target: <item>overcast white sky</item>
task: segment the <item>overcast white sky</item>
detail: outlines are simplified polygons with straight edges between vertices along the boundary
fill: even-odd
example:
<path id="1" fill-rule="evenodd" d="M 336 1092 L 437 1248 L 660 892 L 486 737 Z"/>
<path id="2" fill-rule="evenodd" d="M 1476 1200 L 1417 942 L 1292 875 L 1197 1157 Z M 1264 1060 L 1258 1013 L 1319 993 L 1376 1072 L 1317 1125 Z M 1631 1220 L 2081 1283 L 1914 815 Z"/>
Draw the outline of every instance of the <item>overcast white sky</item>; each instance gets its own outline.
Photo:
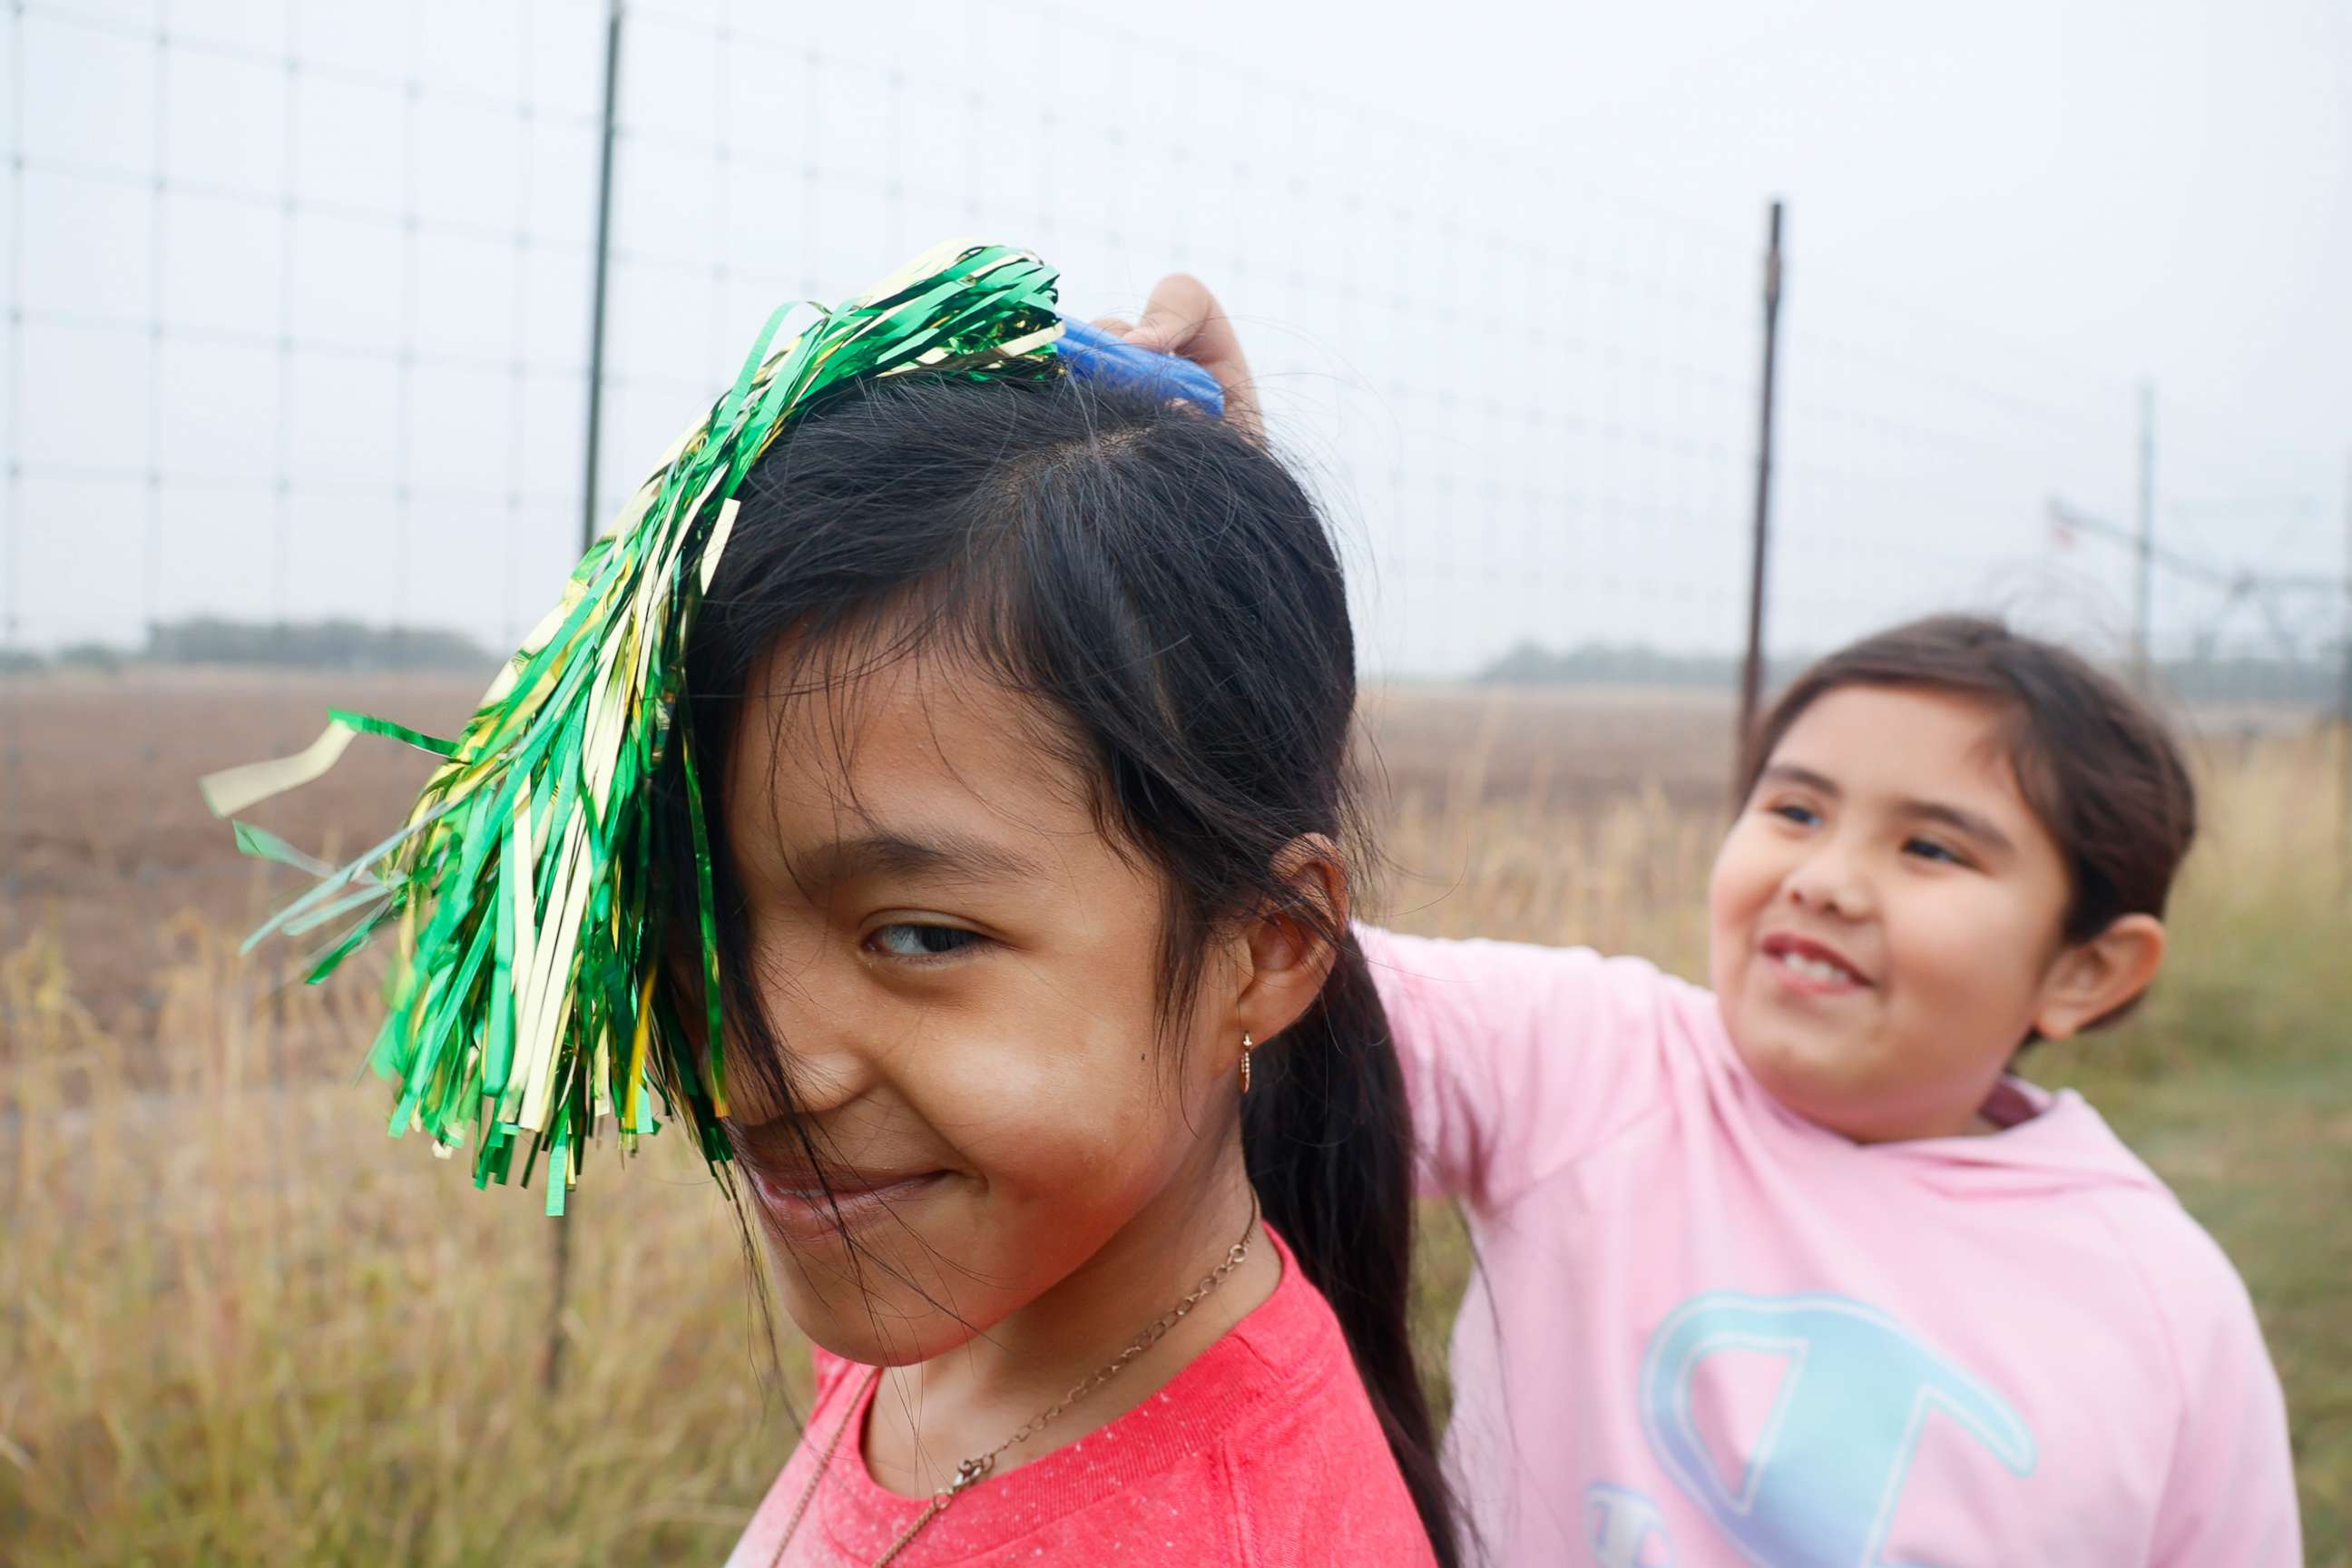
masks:
<path id="1" fill-rule="evenodd" d="M 1764 205 L 1790 202 L 1773 641 L 1806 648 L 1933 605 L 1991 604 L 2096 639 L 2126 625 L 2128 574 L 2105 546 L 2053 549 L 2042 516 L 2049 494 L 2129 521 L 2138 378 L 2158 386 L 2158 521 L 2167 540 L 2225 564 L 2341 572 L 2352 443 L 2352 6 L 2336 0 L 2108 4 L 1329 6 L 1286 0 L 1071 7 L 908 0 L 854 26 L 796 5 L 655 0 L 630 8 L 604 487 L 614 500 L 708 399 L 777 298 L 848 295 L 929 241 L 962 231 L 1032 245 L 1061 267 L 1077 309 L 1131 307 L 1167 267 L 1195 268 L 1228 297 L 1268 382 L 1276 435 L 1315 469 L 1353 543 L 1366 639 L 1379 670 L 1456 673 L 1525 638 L 1729 648 L 1742 629 Z M 5 604 L 26 643 L 135 637 L 152 616 L 356 614 L 510 639 L 556 592 L 575 542 L 600 11 L 593 0 L 436 0 L 425 5 L 36 0 L 7 30 L 10 297 Z M 2159 631 L 2254 637 L 2261 617 L 2167 581 Z M 2287 609 L 2310 640 L 2338 613 L 2317 597 Z"/>

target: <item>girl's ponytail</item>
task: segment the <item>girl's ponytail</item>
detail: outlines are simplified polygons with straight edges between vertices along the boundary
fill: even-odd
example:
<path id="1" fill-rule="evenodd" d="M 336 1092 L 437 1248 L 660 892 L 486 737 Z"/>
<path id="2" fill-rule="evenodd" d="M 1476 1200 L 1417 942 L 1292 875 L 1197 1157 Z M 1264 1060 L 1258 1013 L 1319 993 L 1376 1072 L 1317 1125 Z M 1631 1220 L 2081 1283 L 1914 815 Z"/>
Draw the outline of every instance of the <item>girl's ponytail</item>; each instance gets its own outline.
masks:
<path id="1" fill-rule="evenodd" d="M 1264 1077 L 1242 1100 L 1247 1169 L 1267 1220 L 1289 1244 L 1303 1272 L 1332 1307 L 1440 1563 L 1451 1568 L 1461 1561 L 1450 1491 L 1441 1470 L 1433 1422 L 1419 1376 L 1408 1326 L 1414 1216 L 1412 1131 L 1402 1069 L 1366 961 L 1351 932 L 1341 932 L 1332 972 L 1316 1005 L 1260 1054 L 1254 1073 Z"/>

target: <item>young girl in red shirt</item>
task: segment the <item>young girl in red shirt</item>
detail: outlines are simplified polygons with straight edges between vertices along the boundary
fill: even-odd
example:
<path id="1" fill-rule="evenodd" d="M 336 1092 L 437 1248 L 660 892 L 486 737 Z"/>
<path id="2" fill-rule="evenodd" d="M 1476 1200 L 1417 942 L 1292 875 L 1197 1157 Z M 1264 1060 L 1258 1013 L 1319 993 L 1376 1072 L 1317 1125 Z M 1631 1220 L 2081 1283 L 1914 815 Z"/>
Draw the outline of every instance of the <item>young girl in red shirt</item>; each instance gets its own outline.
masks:
<path id="1" fill-rule="evenodd" d="M 715 898 L 731 1152 L 791 1316 L 816 1345 L 817 1394 L 802 1439 L 729 1561 L 735 1564 L 1453 1563 L 1457 1552 L 1406 1331 L 1412 1178 L 1401 1073 L 1348 919 L 1353 656 L 1342 575 L 1322 518 L 1292 475 L 1240 431 L 1195 410 L 1058 375 L 986 381 L 918 374 L 874 380 L 797 420 L 753 467 L 688 645 L 685 683 Z M 680 797 L 667 844 L 692 846 Z"/>

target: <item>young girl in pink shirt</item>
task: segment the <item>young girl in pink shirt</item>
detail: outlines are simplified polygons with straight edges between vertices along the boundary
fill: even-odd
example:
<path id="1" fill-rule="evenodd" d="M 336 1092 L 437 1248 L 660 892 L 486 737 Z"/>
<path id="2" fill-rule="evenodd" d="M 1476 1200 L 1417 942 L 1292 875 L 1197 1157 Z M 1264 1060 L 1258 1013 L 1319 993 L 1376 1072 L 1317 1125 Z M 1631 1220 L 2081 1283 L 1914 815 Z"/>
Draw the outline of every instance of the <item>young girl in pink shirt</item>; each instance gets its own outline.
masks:
<path id="1" fill-rule="evenodd" d="M 1471 1510 L 1508 1563 L 1701 1564 L 2061 1563 L 2281 1568 L 2302 1562 L 2283 1399 L 2245 1289 L 2221 1251 L 2078 1095 L 2046 1093 L 2010 1072 L 2020 1048 L 2114 1021 L 2143 994 L 2163 959 L 2165 896 L 2195 826 L 2190 780 L 2157 719 L 2076 657 L 1985 621 L 1948 616 L 1891 630 L 1832 656 L 1797 681 L 1762 725 L 1710 887 L 1710 989 L 1595 952 L 1365 934 L 1410 1079 L 1430 1190 L 1463 1199 L 1483 1266 L 1456 1328 L 1450 1454 Z"/>
<path id="2" fill-rule="evenodd" d="M 1633 1568 L 1858 1568 L 1918 1563 L 2285 1568 L 2302 1560 L 2283 1397 L 2243 1286 L 2219 1247 L 2078 1095 L 2045 1093 L 2010 1071 L 2020 1049 L 2119 1018 L 2154 981 L 2165 952 L 2164 905 L 2196 824 L 2190 777 L 2158 717 L 2075 656 L 1982 620 L 1947 616 L 1874 636 L 1821 662 L 1780 699 L 1746 758 L 1744 797 L 1711 878 L 1709 988 L 1597 952 L 1361 933 L 1406 1067 L 1428 1192 L 1462 1200 L 1481 1266 L 1454 1331 L 1449 1461 L 1472 1519 L 1499 1563 Z M 1229 327 L 1195 280 L 1163 283 L 1137 339 L 1200 359 L 1244 402 L 1248 376 Z"/>

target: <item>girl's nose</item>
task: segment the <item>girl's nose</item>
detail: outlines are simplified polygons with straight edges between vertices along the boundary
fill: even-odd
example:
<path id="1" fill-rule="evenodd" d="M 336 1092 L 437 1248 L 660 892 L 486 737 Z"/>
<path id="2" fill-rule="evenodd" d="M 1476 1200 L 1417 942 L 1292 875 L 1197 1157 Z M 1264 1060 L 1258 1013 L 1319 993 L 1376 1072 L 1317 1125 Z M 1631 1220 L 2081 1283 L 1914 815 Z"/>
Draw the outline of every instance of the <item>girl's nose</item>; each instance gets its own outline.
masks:
<path id="1" fill-rule="evenodd" d="M 726 1084 L 730 1110 L 740 1120 L 761 1122 L 781 1113 L 788 1101 L 793 1110 L 803 1117 L 819 1117 L 856 1100 L 872 1087 L 872 1075 L 855 1053 L 837 1051 L 810 1052 L 783 1045 L 772 1056 L 760 1041 L 730 1039 Z"/>
<path id="2" fill-rule="evenodd" d="M 1784 883 L 1784 897 L 1793 905 L 1832 917 L 1850 920 L 1864 918 L 1873 906 L 1866 883 L 1850 856 L 1831 849 L 1809 858 L 1792 871 Z"/>
<path id="3" fill-rule="evenodd" d="M 782 1066 L 797 1107 L 805 1116 L 821 1117 L 865 1096 L 879 1078 L 874 1053 L 866 1047 L 849 1019 L 810 1020 L 779 1039 Z"/>
<path id="4" fill-rule="evenodd" d="M 730 1066 L 730 1095 L 739 1100 L 748 1098 L 738 1079 L 782 1079 L 800 1114 L 817 1117 L 860 1099 L 874 1088 L 880 1076 L 870 1032 L 854 1006 L 845 1006 L 835 1001 L 821 972 L 804 970 L 782 983 L 770 977 L 761 1000 L 766 1039 L 730 1043 L 730 1048 L 746 1056 L 757 1051 L 770 1058 L 760 1068 L 740 1059 Z M 762 1101 L 773 1096 L 763 1082 L 756 1091 Z"/>
<path id="5" fill-rule="evenodd" d="M 876 1081 L 872 1058 L 862 1051 L 801 1051 L 787 1046 L 783 1054 L 783 1073 L 793 1088 L 793 1104 L 806 1117 L 822 1117 L 861 1097 Z"/>

